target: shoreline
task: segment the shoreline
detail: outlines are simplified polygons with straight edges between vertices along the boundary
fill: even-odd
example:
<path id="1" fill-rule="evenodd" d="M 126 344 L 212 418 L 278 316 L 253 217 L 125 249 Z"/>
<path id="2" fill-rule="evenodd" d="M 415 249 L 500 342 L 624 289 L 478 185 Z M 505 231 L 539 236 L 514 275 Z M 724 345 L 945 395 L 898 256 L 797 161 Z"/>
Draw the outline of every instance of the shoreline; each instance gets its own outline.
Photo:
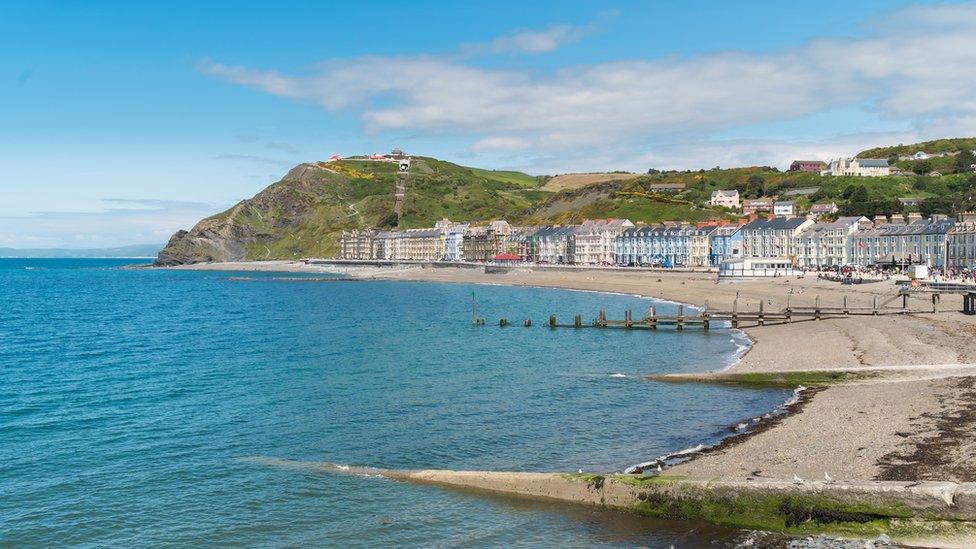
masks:
<path id="1" fill-rule="evenodd" d="M 752 478 L 765 480 L 832 477 L 845 482 L 914 481 L 976 482 L 976 429 L 938 421 L 948 415 L 971 418 L 974 398 L 971 380 L 976 374 L 976 319 L 961 314 L 961 297 L 943 296 L 942 312 L 837 318 L 740 329 L 751 345 L 732 364 L 720 365 L 704 374 L 659 376 L 660 381 L 753 384 L 774 380 L 784 386 L 812 379 L 814 388 L 799 406 L 764 425 L 722 438 L 718 444 L 667 470 L 666 475 L 716 479 Z M 536 272 L 525 270 L 503 274 L 487 274 L 473 269 L 409 267 L 399 268 L 342 269 L 348 276 L 378 280 L 405 280 L 503 285 L 616 293 L 698 306 L 739 300 L 743 310 L 753 309 L 760 299 L 771 311 L 792 299 L 794 305 L 810 304 L 818 297 L 827 305 L 847 298 L 854 307 L 895 292 L 893 281 L 851 287 L 810 277 L 751 280 L 718 283 L 713 273 Z M 337 272 L 296 262 L 259 262 L 246 264 L 197 265 L 175 269 L 198 270 L 298 272 Z M 911 296 L 910 303 L 917 311 L 931 306 L 923 297 Z M 930 459 L 936 447 L 943 459 Z M 938 465 L 950 461 L 953 468 Z"/>

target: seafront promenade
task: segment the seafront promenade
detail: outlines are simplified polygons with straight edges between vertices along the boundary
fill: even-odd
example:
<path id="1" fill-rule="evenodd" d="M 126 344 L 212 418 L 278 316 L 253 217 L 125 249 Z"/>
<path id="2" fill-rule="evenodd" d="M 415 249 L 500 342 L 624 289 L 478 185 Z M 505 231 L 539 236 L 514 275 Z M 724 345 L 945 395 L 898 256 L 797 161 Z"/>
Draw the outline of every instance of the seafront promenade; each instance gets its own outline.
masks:
<path id="1" fill-rule="evenodd" d="M 664 471 L 666 475 L 690 479 L 760 479 L 764 482 L 793 482 L 794 476 L 805 480 L 800 490 L 835 490 L 849 483 L 932 481 L 962 484 L 976 481 L 976 380 L 973 376 L 976 361 L 976 318 L 962 314 L 962 296 L 944 295 L 939 313 L 824 318 L 817 322 L 787 323 L 743 328 L 754 344 L 741 360 L 724 371 L 694 376 L 696 382 L 797 385 L 816 388 L 790 414 Z M 501 275 L 474 269 L 399 266 L 394 268 L 356 267 L 343 270 L 347 275 L 367 278 L 552 287 L 633 294 L 694 305 L 740 302 L 753 308 L 761 299 L 769 310 L 792 306 L 812 306 L 818 297 L 824 302 L 839 303 L 846 300 L 852 307 L 872 305 L 876 298 L 898 294 L 897 280 L 860 285 L 845 285 L 808 276 L 719 283 L 715 273 L 591 271 L 538 271 L 520 268 Z M 199 265 L 185 268 L 317 272 L 332 269 L 297 262 Z M 907 305 L 918 312 L 932 308 L 929 294 L 910 296 Z M 838 483 L 827 487 L 811 483 L 825 478 L 825 473 Z M 635 464 L 658 456 L 634 456 Z"/>

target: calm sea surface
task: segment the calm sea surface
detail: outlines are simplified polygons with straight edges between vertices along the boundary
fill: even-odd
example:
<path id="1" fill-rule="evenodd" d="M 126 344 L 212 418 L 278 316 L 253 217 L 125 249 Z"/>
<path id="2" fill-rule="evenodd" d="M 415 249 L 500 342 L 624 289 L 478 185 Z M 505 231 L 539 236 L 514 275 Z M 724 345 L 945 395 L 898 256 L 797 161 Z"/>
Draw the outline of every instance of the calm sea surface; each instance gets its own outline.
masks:
<path id="1" fill-rule="evenodd" d="M 723 436 L 728 425 L 773 408 L 788 397 L 786 391 L 656 383 L 641 378 L 643 374 L 713 369 L 731 361 L 737 346 L 728 331 L 645 332 L 549 330 L 540 326 L 551 311 L 568 321 L 578 312 L 590 320 L 602 306 L 615 318 L 631 307 L 639 317 L 650 302 L 635 297 L 542 289 L 399 282 L 337 282 L 299 275 L 117 270 L 126 260 L 6 260 L 0 260 L 0 545 L 9 546 L 554 546 L 631 545 L 694 547 L 730 539 L 738 533 L 701 525 L 667 523 L 575 506 L 521 501 L 368 478 L 268 465 L 275 459 L 407 468 L 618 471 L 637 462 Z M 472 291 L 489 326 L 470 325 Z M 515 324 L 505 329 L 496 326 L 501 315 Z M 526 316 L 538 326 L 522 328 Z"/>

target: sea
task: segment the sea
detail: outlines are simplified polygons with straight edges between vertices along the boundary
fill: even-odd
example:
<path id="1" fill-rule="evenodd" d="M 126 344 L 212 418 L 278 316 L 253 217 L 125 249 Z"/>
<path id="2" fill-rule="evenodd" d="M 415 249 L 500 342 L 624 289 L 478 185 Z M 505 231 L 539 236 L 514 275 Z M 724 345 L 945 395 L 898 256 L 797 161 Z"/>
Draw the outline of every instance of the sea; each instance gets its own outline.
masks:
<path id="1" fill-rule="evenodd" d="M 720 440 L 736 423 L 774 409 L 791 395 L 786 390 L 656 382 L 644 378 L 650 373 L 711 371 L 732 364 L 745 341 L 728 329 L 672 331 L 577 330 L 544 328 L 549 313 L 570 324 L 577 313 L 588 322 L 602 309 L 619 319 L 628 308 L 639 318 L 653 303 L 663 315 L 676 306 L 632 296 L 542 288 L 393 281 L 349 281 L 330 275 L 127 269 L 136 259 L 1 259 L 0 264 L 0 547 L 163 547 L 590 547 L 594 546 L 721 547 L 734 543 L 743 533 L 708 525 L 653 520 L 624 513 L 562 503 L 530 501 L 393 481 L 383 477 L 336 474 L 302 464 L 333 463 L 403 469 L 442 468 L 472 470 L 612 472 L 675 451 Z M 472 308 L 485 325 L 472 324 Z"/>

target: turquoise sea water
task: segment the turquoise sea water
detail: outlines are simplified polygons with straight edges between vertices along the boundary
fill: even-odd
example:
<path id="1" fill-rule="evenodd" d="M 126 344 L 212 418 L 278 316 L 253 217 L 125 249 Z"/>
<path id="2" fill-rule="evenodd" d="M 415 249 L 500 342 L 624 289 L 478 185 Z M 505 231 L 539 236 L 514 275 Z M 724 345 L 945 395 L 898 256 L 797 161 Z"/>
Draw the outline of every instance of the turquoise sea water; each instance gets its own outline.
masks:
<path id="1" fill-rule="evenodd" d="M 553 546 L 632 545 L 692 547 L 732 539 L 737 533 L 701 525 L 662 522 L 571 505 L 531 502 L 269 464 L 277 459 L 389 467 L 561 471 L 617 471 L 638 462 L 726 435 L 728 425 L 769 410 L 787 398 L 786 391 L 653 383 L 642 374 L 713 369 L 729 362 L 737 346 L 728 331 L 647 332 L 550 330 L 540 326 L 551 311 L 568 320 L 577 312 L 591 319 L 602 306 L 617 318 L 629 307 L 639 316 L 650 302 L 632 297 L 560 290 L 382 281 L 334 283 L 315 276 L 116 269 L 126 260 L 0 260 L 0 546 Z M 470 326 L 470 292 L 489 326 Z M 503 315 L 515 324 L 505 329 L 490 324 Z M 524 317 L 534 318 L 537 327 L 521 327 Z"/>

